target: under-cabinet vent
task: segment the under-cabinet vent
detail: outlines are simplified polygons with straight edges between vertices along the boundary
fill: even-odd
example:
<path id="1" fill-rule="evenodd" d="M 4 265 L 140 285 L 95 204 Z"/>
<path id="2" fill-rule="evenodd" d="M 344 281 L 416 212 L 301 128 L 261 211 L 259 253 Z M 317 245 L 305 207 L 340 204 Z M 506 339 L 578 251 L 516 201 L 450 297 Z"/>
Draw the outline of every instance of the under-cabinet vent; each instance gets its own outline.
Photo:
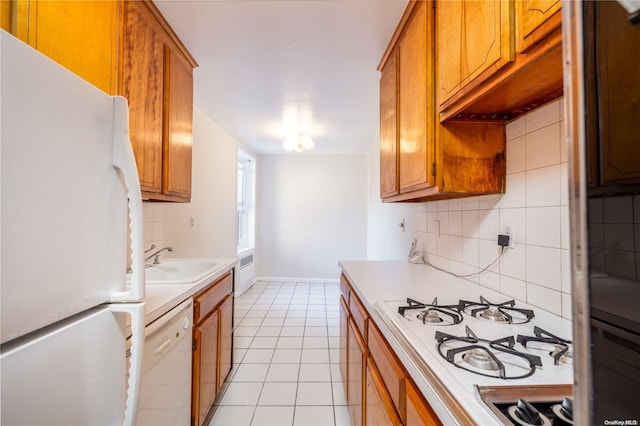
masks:
<path id="1" fill-rule="evenodd" d="M 240 259 L 240 269 L 241 269 L 253 263 L 253 254 L 250 254 Z"/>

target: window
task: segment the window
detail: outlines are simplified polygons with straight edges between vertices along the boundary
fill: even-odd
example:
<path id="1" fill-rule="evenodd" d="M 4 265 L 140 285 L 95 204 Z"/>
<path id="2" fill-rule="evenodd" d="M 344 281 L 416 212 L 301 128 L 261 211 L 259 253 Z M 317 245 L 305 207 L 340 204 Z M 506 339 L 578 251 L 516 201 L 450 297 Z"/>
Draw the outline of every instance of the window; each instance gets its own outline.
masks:
<path id="1" fill-rule="evenodd" d="M 239 149 L 238 154 L 237 200 L 237 250 L 240 251 L 254 247 L 255 205 L 255 159 Z"/>

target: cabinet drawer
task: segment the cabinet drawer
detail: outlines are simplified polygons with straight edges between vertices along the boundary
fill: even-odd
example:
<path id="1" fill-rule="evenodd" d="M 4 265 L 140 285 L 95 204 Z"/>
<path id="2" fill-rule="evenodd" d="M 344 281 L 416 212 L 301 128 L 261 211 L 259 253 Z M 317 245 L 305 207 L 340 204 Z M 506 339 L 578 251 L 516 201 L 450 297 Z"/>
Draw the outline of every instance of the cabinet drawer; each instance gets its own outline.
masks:
<path id="1" fill-rule="evenodd" d="M 194 298 L 194 324 L 197 324 L 201 320 L 207 316 L 209 312 L 213 310 L 228 294 L 231 294 L 233 287 L 232 273 L 230 271 L 229 273 L 217 281 L 201 293 Z"/>
<path id="2" fill-rule="evenodd" d="M 344 299 L 347 304 L 349 303 L 349 296 L 351 289 L 351 287 L 345 275 L 343 273 L 341 276 L 340 283 L 340 287 L 341 293 Z"/>
<path id="3" fill-rule="evenodd" d="M 366 310 L 353 291 L 350 296 L 349 305 L 351 315 L 360 332 L 361 336 L 365 339 L 367 339 L 367 335 L 366 324 L 368 315 Z"/>
<path id="4" fill-rule="evenodd" d="M 403 404 L 403 384 L 406 374 L 403 368 L 379 330 L 370 322 L 368 330 L 368 347 L 370 355 L 374 362 L 385 386 L 388 391 L 395 406 L 398 411 L 402 412 L 401 408 Z"/>

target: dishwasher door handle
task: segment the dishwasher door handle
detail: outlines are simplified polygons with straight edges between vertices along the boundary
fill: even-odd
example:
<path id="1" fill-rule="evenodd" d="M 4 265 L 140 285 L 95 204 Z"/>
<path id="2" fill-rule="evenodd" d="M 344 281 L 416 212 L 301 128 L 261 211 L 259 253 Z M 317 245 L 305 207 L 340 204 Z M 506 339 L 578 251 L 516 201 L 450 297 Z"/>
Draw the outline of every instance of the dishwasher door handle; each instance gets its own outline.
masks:
<path id="1" fill-rule="evenodd" d="M 166 340 L 154 350 L 154 354 L 157 355 L 163 354 L 161 353 L 165 351 L 166 347 L 167 349 L 171 344 L 171 340 L 168 338 L 166 338 Z"/>

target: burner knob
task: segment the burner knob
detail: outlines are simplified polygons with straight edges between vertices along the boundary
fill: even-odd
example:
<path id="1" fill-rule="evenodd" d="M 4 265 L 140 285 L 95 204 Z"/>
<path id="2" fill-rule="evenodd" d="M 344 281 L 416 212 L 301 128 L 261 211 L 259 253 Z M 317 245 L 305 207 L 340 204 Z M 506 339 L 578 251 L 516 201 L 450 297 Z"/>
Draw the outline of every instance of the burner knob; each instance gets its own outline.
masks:
<path id="1" fill-rule="evenodd" d="M 573 403 L 572 404 L 572 399 L 568 398 L 564 398 L 562 401 L 561 406 L 561 410 L 562 412 L 568 419 L 573 420 L 573 411 L 572 407 Z"/>
<path id="2" fill-rule="evenodd" d="M 521 420 L 527 424 L 534 425 L 543 425 L 543 421 L 538 410 L 533 407 L 530 403 L 523 399 L 519 399 L 517 403 L 515 413 Z"/>

